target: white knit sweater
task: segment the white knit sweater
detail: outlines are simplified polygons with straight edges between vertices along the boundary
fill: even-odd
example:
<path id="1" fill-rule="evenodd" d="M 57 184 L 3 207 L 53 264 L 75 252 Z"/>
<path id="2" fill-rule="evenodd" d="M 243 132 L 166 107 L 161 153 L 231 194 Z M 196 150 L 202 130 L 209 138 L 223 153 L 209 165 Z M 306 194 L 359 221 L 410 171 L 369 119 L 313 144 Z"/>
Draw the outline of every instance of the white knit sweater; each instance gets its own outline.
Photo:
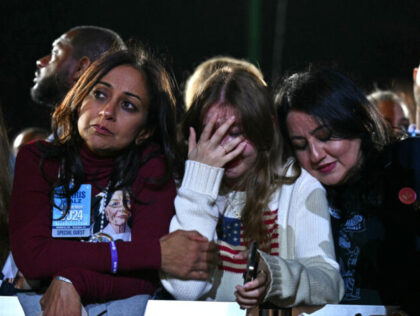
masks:
<path id="1" fill-rule="evenodd" d="M 272 233 L 269 253 L 258 251 L 268 267 L 271 275 L 271 283 L 265 299 L 279 306 L 292 306 L 300 304 L 319 305 L 330 303 L 338 303 L 344 294 L 344 286 L 335 257 L 330 221 L 325 191 L 319 182 L 302 169 L 302 174 L 293 185 L 284 185 L 273 194 L 269 204 L 270 210 L 264 220 Z M 208 281 L 180 280 L 161 274 L 162 284 L 176 299 L 187 300 L 198 300 L 235 301 L 235 286 L 243 283 L 242 273 L 244 265 L 231 260 L 232 250 L 222 251 L 226 246 L 241 250 L 244 245 L 231 246 L 229 242 L 235 243 L 237 231 L 231 228 L 238 223 L 245 199 L 245 192 L 232 192 L 227 196 L 218 195 L 224 170 L 194 161 L 187 161 L 184 177 L 175 200 L 176 214 L 171 221 L 170 232 L 180 229 L 187 230 L 196 230 L 211 240 L 217 241 L 221 247 L 221 255 L 226 257 L 221 268 L 217 269 Z M 216 227 L 222 217 L 225 221 L 222 233 L 217 234 Z"/>

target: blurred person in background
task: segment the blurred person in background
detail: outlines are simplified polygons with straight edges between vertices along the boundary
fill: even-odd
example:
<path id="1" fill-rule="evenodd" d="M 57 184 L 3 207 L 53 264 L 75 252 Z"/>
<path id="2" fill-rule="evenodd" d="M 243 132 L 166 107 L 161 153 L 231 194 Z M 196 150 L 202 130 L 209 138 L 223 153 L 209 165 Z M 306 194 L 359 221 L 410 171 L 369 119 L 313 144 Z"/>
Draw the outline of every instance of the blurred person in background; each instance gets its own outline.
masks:
<path id="1" fill-rule="evenodd" d="M 52 44 L 51 52 L 47 55 L 42 57 L 36 61 L 36 69 L 33 87 L 31 89 L 31 98 L 37 103 L 47 105 L 53 109 L 58 106 L 72 86 L 74 85 L 88 67 L 105 52 L 112 48 L 124 48 L 125 44 L 119 35 L 115 32 L 106 28 L 95 26 L 77 26 L 72 28 L 57 38 Z"/>
<path id="2" fill-rule="evenodd" d="M 404 132 L 403 133 L 407 132 L 410 124 L 409 118 L 409 114 L 408 109 L 401 98 L 395 93 L 391 91 L 387 90 L 380 90 L 370 93 L 366 98 L 375 105 L 394 131 L 398 133 Z"/>
<path id="3" fill-rule="evenodd" d="M 46 139 L 50 133 L 45 129 L 37 127 L 29 127 L 24 129 L 13 139 L 12 146 L 12 152 L 15 157 L 16 157 L 20 147 L 32 141 Z"/>

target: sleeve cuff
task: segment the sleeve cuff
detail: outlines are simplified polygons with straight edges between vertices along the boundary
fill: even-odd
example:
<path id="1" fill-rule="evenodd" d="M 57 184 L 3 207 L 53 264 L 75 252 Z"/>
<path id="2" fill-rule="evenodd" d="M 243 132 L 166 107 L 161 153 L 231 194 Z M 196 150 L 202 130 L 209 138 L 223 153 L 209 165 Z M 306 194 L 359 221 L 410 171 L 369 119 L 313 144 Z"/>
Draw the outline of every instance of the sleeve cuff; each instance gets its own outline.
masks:
<path id="1" fill-rule="evenodd" d="M 258 250 L 258 251 L 260 255 L 260 260 L 263 260 L 265 263 L 269 271 L 270 275 L 270 282 L 269 287 L 267 291 L 263 301 L 266 302 L 270 296 L 270 295 L 272 292 L 273 284 L 274 274 L 272 270 L 272 266 L 268 260 L 270 259 L 270 255 L 269 255 L 262 251 Z M 281 283 L 281 280 L 277 280 L 280 281 Z"/>
<path id="2" fill-rule="evenodd" d="M 224 169 L 222 168 L 215 167 L 195 161 L 187 160 L 186 162 L 185 171 L 182 183 L 182 187 L 202 194 L 210 195 L 213 200 L 217 198 L 220 186 L 224 173 Z"/>
<path id="3" fill-rule="evenodd" d="M 73 285 L 78 293 L 80 297 L 84 297 L 86 295 L 85 290 L 84 278 L 83 277 L 81 273 L 75 269 L 71 268 L 67 268 L 62 270 L 53 277 L 60 276 L 70 280 Z"/>

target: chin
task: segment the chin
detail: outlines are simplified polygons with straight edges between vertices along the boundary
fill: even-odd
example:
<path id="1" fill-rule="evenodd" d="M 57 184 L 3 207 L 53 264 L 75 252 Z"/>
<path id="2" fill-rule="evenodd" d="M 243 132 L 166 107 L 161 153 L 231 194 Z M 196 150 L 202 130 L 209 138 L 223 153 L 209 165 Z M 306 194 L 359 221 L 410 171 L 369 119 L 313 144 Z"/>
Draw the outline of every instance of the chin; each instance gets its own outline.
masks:
<path id="1" fill-rule="evenodd" d="M 239 177 L 240 175 L 240 173 L 239 172 L 235 172 L 235 170 L 228 170 L 230 169 L 224 171 L 226 172 L 224 173 L 225 177 L 229 178 L 230 179 L 235 179 Z"/>
<path id="2" fill-rule="evenodd" d="M 343 177 L 337 177 L 333 175 L 326 177 L 317 178 L 323 185 L 332 186 L 334 186 L 339 185 L 343 183 Z"/>

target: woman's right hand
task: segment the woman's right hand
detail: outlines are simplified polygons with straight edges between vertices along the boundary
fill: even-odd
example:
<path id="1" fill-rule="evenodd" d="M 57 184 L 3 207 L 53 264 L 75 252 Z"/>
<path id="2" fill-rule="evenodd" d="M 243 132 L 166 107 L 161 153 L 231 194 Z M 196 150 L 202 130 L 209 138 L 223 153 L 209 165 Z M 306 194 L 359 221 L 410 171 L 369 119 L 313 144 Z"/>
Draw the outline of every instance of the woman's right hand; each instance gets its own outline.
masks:
<path id="1" fill-rule="evenodd" d="M 235 121 L 235 117 L 231 117 L 216 129 L 216 131 L 212 134 L 217 119 L 217 115 L 214 116 L 210 118 L 203 131 L 197 144 L 196 135 L 194 128 L 190 127 L 190 133 L 188 143 L 189 150 L 188 151 L 188 159 L 209 165 L 215 167 L 222 167 L 230 161 L 238 157 L 244 150 L 247 144 L 243 136 L 240 136 L 224 141 L 227 133 Z"/>
<path id="2" fill-rule="evenodd" d="M 76 316 L 81 315 L 81 311 L 82 307 L 80 297 L 73 284 L 62 281 L 61 280 L 53 279 L 50 285 L 40 301 L 40 304 L 43 312 L 43 316 L 67 315 L 72 316 Z"/>

